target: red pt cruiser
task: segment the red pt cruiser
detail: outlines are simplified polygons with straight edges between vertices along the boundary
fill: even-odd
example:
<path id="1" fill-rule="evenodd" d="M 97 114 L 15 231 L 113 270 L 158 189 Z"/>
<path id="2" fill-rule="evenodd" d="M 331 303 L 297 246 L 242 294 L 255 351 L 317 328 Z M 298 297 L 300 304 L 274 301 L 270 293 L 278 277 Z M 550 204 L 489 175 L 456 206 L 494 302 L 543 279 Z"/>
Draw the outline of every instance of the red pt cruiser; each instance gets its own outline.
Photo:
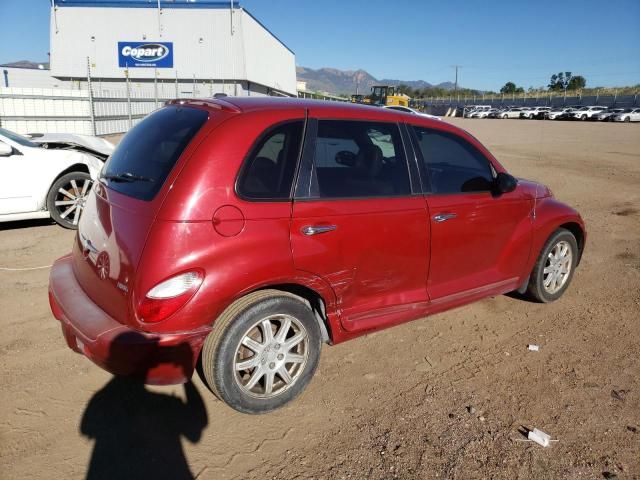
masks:
<path id="1" fill-rule="evenodd" d="M 510 176 L 490 152 L 468 133 L 449 124 L 391 110 L 358 105 L 271 98 L 230 98 L 210 100 L 176 100 L 145 118 L 126 135 L 107 162 L 88 199 L 71 254 L 58 260 L 51 271 L 49 295 L 52 312 L 60 321 L 68 346 L 114 374 L 142 376 L 147 383 L 164 384 L 187 381 L 200 361 L 205 382 L 218 397 L 240 412 L 261 413 L 280 407 L 295 398 L 308 384 L 317 366 L 322 342 L 334 344 L 363 334 L 442 311 L 486 297 L 516 290 L 542 303 L 558 299 L 567 288 L 585 247 L 585 226 L 578 212 L 554 199 L 548 187 Z"/>

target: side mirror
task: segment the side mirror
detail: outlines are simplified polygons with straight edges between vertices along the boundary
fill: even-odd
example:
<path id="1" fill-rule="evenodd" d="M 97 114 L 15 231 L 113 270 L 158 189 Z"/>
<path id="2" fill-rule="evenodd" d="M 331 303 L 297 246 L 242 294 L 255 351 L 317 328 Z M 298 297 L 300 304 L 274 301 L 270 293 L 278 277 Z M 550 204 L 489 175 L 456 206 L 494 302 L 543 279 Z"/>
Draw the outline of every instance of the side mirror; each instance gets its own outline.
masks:
<path id="1" fill-rule="evenodd" d="M 498 194 L 502 194 L 507 193 L 514 191 L 517 186 L 518 180 L 510 174 L 502 172 L 499 172 L 495 179 L 495 189 Z"/>
<path id="2" fill-rule="evenodd" d="M 11 156 L 13 153 L 13 148 L 9 145 L 6 144 L 2 142 L 0 142 L 0 156 Z"/>

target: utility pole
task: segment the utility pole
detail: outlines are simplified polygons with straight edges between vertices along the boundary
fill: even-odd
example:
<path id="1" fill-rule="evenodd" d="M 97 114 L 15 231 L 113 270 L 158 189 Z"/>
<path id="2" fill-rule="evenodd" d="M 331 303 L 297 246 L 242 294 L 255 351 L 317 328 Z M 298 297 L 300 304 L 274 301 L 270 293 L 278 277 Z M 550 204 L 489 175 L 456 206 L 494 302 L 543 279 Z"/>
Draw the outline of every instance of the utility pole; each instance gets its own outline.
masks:
<path id="1" fill-rule="evenodd" d="M 455 69 L 455 78 L 454 89 L 454 93 L 457 92 L 458 84 L 458 69 L 463 67 L 459 66 L 461 65 L 454 65 L 451 67 Z"/>

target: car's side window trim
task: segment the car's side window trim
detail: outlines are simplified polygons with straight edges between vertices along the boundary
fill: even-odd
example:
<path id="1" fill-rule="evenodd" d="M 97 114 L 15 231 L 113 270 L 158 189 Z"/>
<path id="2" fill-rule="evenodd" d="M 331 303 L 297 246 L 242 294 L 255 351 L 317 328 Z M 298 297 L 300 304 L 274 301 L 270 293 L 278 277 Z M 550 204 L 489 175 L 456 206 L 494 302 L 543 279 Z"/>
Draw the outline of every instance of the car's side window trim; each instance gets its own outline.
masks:
<path id="1" fill-rule="evenodd" d="M 427 127 L 420 125 L 410 124 L 406 126 L 410 133 L 411 137 L 418 161 L 421 175 L 428 180 L 423 184 L 423 195 L 440 195 L 438 196 L 481 194 L 488 194 L 493 195 L 492 189 L 464 192 L 434 192 L 431 176 L 427 166 L 427 162 L 420 147 L 419 140 L 415 131 L 415 127 L 436 132 L 442 134 L 452 136 L 470 146 L 487 164 L 491 173 L 492 179 L 496 177 L 497 171 L 490 159 L 479 149 L 464 137 L 438 128 Z"/>
<path id="2" fill-rule="evenodd" d="M 237 197 L 244 201 L 256 203 L 262 203 L 267 202 L 271 203 L 278 202 L 290 202 L 295 188 L 296 178 L 298 171 L 304 143 L 306 130 L 307 119 L 303 117 L 301 118 L 292 118 L 271 125 L 266 128 L 251 145 L 247 153 L 243 158 L 242 165 L 235 179 L 234 186 L 234 190 Z M 267 197 L 261 198 L 248 196 L 242 193 L 240 187 L 240 182 L 243 178 L 250 163 L 249 161 L 258 146 L 270 135 L 279 128 L 285 125 L 299 122 L 303 122 L 300 144 L 296 158 L 296 165 L 294 171 L 292 182 L 288 196 L 280 198 Z"/>
<path id="3" fill-rule="evenodd" d="M 433 192 L 430 175 L 425 163 L 425 160 L 418 142 L 418 139 L 414 129 L 417 125 L 409 124 L 405 124 L 406 129 L 414 151 L 418 169 L 420 173 L 421 194 L 427 195 Z"/>
<path id="4" fill-rule="evenodd" d="M 412 195 L 421 195 L 423 190 L 422 187 L 422 174 L 420 169 L 415 146 L 413 144 L 409 130 L 406 123 L 398 123 L 404 150 L 408 166 Z"/>
<path id="5" fill-rule="evenodd" d="M 311 197 L 311 188 L 314 170 L 313 163 L 315 153 L 318 125 L 318 119 L 307 117 L 306 125 L 302 145 L 302 152 L 299 161 L 299 165 L 295 181 L 293 199 L 298 200 L 307 199 Z"/>
<path id="6" fill-rule="evenodd" d="M 412 169 L 411 152 L 407 147 L 406 137 L 403 133 L 402 123 L 358 118 L 339 118 L 329 117 L 325 118 L 307 117 L 307 123 L 306 134 L 303 140 L 304 147 L 302 152 L 293 200 L 300 201 L 325 201 L 348 200 L 361 200 L 391 198 L 406 198 L 421 195 L 420 185 L 415 178 L 416 169 Z M 408 172 L 410 192 L 409 194 L 385 195 L 359 196 L 333 197 L 320 197 L 317 187 L 317 179 L 315 172 L 315 155 L 319 121 L 336 121 L 386 124 L 396 126 L 405 158 L 404 162 Z"/>

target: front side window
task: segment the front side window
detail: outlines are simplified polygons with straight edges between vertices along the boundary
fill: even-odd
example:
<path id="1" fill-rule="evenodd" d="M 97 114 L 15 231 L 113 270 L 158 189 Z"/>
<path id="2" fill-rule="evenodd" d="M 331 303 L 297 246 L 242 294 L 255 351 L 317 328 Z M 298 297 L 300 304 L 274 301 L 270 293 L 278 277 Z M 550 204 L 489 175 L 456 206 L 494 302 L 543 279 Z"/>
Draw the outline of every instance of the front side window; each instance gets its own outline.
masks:
<path id="1" fill-rule="evenodd" d="M 289 199 L 297 162 L 300 151 L 304 121 L 300 120 L 279 125 L 272 128 L 265 133 L 254 147 L 248 157 L 238 182 L 238 194 L 249 199 L 264 200 L 276 200 Z"/>
<path id="2" fill-rule="evenodd" d="M 353 121 L 319 120 L 314 160 L 314 189 L 320 198 L 374 197 L 409 195 L 411 191 L 407 165 L 400 133 L 397 124 L 388 123 Z"/>
<path id="3" fill-rule="evenodd" d="M 431 183 L 432 193 L 443 194 L 490 191 L 493 183 L 493 174 L 490 164 L 484 155 L 468 142 L 456 135 L 446 132 L 413 126 Z"/>

